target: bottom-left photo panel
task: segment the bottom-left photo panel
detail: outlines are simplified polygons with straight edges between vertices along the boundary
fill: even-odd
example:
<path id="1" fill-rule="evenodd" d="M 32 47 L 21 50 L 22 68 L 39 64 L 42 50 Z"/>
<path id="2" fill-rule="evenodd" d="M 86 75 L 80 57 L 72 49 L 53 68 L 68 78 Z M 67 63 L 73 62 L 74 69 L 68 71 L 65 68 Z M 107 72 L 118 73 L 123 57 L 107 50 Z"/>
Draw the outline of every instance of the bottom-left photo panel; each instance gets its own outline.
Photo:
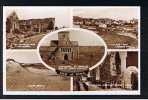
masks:
<path id="1" fill-rule="evenodd" d="M 6 84 L 5 82 L 6 91 L 70 91 L 70 77 L 62 76 L 58 75 L 56 72 L 45 67 L 38 58 L 38 56 L 36 50 L 7 50 L 6 53 L 6 61 L 3 63 L 5 64 L 4 71 L 6 71 L 4 77 Z"/>

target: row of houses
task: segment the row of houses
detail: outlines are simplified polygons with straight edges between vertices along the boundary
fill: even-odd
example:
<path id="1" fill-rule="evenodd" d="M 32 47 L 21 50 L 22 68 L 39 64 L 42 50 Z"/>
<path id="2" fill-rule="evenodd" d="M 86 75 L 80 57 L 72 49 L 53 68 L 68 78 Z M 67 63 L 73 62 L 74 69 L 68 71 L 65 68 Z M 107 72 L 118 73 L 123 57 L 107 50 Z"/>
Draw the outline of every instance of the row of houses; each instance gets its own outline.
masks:
<path id="1" fill-rule="evenodd" d="M 130 32 L 136 34 L 138 34 L 138 19 L 133 19 L 129 21 L 121 20 L 117 20 L 106 18 L 101 18 L 97 19 L 91 18 L 84 18 L 77 16 L 73 16 L 73 23 L 75 27 L 78 27 L 91 30 L 97 32 L 95 33 L 102 34 L 116 32 Z"/>

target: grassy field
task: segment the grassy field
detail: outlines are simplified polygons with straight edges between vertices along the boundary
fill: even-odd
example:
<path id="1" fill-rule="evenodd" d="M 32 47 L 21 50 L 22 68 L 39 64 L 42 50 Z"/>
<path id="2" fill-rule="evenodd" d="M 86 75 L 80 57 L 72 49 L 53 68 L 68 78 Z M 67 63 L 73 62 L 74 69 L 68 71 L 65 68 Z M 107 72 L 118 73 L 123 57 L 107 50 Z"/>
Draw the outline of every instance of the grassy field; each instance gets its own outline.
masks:
<path id="1" fill-rule="evenodd" d="M 44 34 L 37 34 L 39 35 L 35 35 L 24 39 L 26 44 L 32 44 L 33 43 L 38 44 L 38 42 L 46 35 Z"/>
<path id="2" fill-rule="evenodd" d="M 69 91 L 70 89 L 70 80 L 69 78 L 56 75 L 50 75 L 49 71 L 47 70 L 49 69 L 41 69 L 37 70 L 37 69 L 30 68 L 29 70 L 24 69 L 20 71 L 15 72 L 11 72 L 7 71 L 6 82 L 6 84 L 7 90 L 12 91 Z"/>
<path id="3" fill-rule="evenodd" d="M 116 34 L 105 34 L 101 36 L 104 40 L 106 43 L 108 48 L 111 49 L 120 49 L 133 48 L 137 48 L 138 46 L 138 41 L 136 39 L 126 36 L 124 36 Z M 121 44 L 122 46 L 122 47 L 118 45 Z"/>

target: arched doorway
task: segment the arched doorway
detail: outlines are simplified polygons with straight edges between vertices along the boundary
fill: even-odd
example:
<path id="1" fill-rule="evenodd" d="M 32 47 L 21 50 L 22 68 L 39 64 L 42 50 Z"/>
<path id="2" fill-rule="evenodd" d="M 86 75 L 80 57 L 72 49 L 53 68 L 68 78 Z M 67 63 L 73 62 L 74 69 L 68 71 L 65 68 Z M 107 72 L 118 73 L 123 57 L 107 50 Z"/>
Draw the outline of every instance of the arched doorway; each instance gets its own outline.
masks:
<path id="1" fill-rule="evenodd" d="M 135 66 L 129 66 L 124 73 L 123 79 L 124 81 L 124 88 L 128 89 L 137 90 L 138 88 L 138 68 Z"/>
<path id="2" fill-rule="evenodd" d="M 68 55 L 66 54 L 64 54 L 64 60 L 68 60 Z"/>

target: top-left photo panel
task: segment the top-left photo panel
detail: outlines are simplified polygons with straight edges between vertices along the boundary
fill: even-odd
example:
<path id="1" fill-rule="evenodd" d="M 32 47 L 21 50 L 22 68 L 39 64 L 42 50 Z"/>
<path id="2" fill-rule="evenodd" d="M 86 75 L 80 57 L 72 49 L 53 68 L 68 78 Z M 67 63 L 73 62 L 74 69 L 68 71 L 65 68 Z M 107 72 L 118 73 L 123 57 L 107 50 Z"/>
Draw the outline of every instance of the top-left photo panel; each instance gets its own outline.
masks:
<path id="1" fill-rule="evenodd" d="M 71 14 L 71 9 L 67 7 L 36 7 L 38 6 L 32 7 L 28 7 L 22 6 L 24 7 L 14 6 L 4 6 L 3 9 L 3 28 L 4 34 L 3 32 L 4 38 L 4 45 L 6 48 L 7 49 L 36 49 L 39 42 L 45 35 L 53 31 L 63 28 L 68 28 L 72 26 L 71 24 L 72 19 Z"/>

